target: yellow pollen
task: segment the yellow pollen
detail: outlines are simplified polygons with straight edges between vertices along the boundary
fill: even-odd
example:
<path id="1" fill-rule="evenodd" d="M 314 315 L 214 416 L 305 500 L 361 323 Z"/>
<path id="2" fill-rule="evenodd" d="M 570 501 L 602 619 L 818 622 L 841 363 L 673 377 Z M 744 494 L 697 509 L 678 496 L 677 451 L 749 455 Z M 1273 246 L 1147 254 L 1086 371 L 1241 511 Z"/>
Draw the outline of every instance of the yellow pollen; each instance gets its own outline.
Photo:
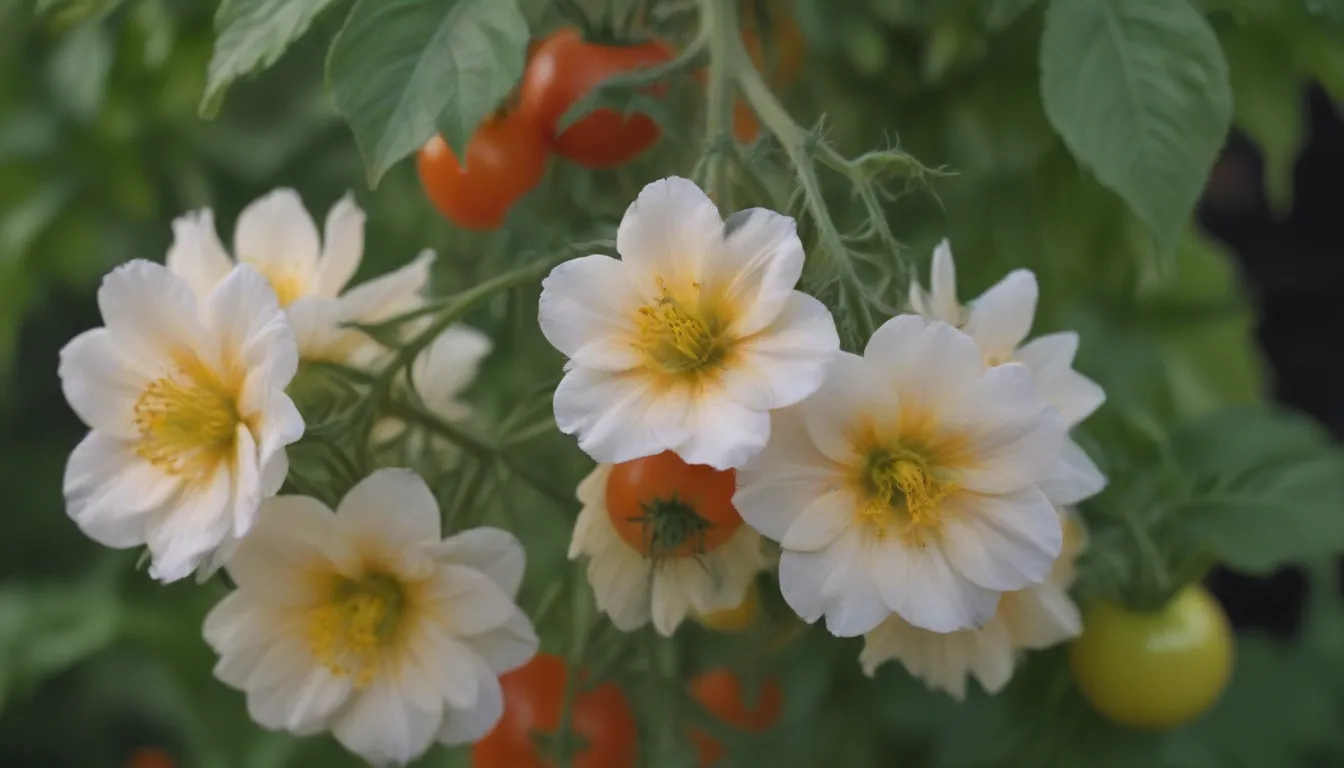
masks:
<path id="1" fill-rule="evenodd" d="M 857 514 L 861 520 L 870 524 L 880 538 L 886 535 L 893 524 L 898 525 L 897 534 L 912 543 L 923 547 L 923 535 L 931 529 L 936 529 L 940 521 L 939 503 L 956 489 L 953 483 L 938 480 L 921 460 L 912 456 L 894 456 L 890 451 L 880 450 L 870 454 L 865 464 L 862 483 L 867 493 L 867 499 Z"/>
<path id="2" fill-rule="evenodd" d="M 184 474 L 194 471 L 205 471 L 232 455 L 240 417 L 233 398 L 209 372 L 202 370 L 194 376 L 180 371 L 177 377 L 171 375 L 150 382 L 133 407 L 134 422 L 141 435 L 135 451 L 154 465 L 172 474 Z"/>
<path id="3" fill-rule="evenodd" d="M 385 657 L 384 652 L 397 642 L 406 603 L 406 592 L 400 580 L 387 574 L 374 573 L 357 580 L 338 578 L 331 591 L 329 601 L 312 609 L 309 616 L 308 631 L 309 648 L 312 655 L 334 675 L 352 677 L 355 688 L 365 688 L 376 676 Z"/>
<path id="4" fill-rule="evenodd" d="M 721 358 L 726 346 L 722 333 L 722 324 L 713 312 L 709 311 L 701 300 L 699 283 L 691 284 L 696 297 L 691 301 L 684 301 L 672 295 L 665 282 L 659 278 L 660 295 L 656 301 L 639 309 L 637 347 L 643 351 L 652 367 L 671 373 L 695 372 L 713 364 Z"/>

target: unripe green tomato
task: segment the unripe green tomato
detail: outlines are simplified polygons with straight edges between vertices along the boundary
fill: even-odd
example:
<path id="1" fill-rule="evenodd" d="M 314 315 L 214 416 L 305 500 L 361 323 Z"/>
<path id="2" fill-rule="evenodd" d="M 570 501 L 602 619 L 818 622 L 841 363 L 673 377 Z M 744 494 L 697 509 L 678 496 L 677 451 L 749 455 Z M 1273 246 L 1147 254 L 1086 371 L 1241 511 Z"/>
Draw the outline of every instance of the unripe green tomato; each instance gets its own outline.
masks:
<path id="1" fill-rule="evenodd" d="M 1187 586 L 1160 609 L 1150 612 L 1135 611 L 1106 601 L 1093 605 L 1085 613 L 1083 634 L 1068 649 L 1074 679 L 1085 696 L 1098 711 L 1117 724 L 1140 729 L 1160 730 L 1174 727 L 1194 719 L 1212 706 L 1227 684 L 1232 667 L 1234 642 L 1230 624 L 1220 604 L 1199 583 Z"/>

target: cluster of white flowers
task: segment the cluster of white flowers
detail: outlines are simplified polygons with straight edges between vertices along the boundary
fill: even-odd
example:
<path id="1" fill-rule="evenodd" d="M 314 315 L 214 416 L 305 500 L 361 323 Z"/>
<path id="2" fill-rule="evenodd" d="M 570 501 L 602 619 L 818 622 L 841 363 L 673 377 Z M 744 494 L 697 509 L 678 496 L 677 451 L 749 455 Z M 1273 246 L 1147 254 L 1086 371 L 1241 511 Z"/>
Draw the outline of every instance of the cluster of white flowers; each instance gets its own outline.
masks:
<path id="1" fill-rule="evenodd" d="M 622 630 L 651 621 L 666 635 L 690 612 L 708 613 L 740 603 L 755 573 L 768 565 L 760 536 L 779 544 L 778 579 L 785 601 L 808 623 L 822 618 L 833 635 L 866 637 L 861 662 L 870 674 L 884 659 L 897 658 L 931 684 L 961 696 L 969 673 L 992 692 L 1008 681 L 1018 650 L 1054 644 L 1079 632 L 1079 615 L 1067 592 L 1083 535 L 1068 507 L 1101 490 L 1106 479 L 1067 433 L 1105 400 L 1100 387 L 1071 368 L 1079 339 L 1072 333 L 1050 334 L 1023 345 L 1033 322 L 1038 288 L 1031 272 L 1017 270 L 965 307 L 956 297 L 955 268 L 946 242 L 935 251 L 930 292 L 914 285 L 909 299 L 915 313 L 892 318 L 874 333 L 862 355 L 841 352 L 832 317 L 818 301 L 795 290 L 804 256 L 792 219 L 757 208 L 722 219 L 715 205 L 692 182 L 670 177 L 648 185 L 624 216 L 616 241 L 621 260 L 592 255 L 560 265 L 543 284 L 539 321 L 548 340 L 570 359 L 554 400 L 557 424 L 600 464 L 577 490 L 583 509 L 573 534 L 571 557 L 585 556 L 598 604 Z"/>
<path id="2" fill-rule="evenodd" d="M 286 449 L 304 434 L 304 420 L 286 392 L 302 360 L 335 362 L 372 371 L 389 358 L 383 347 L 346 324 L 384 321 L 421 305 L 432 259 L 427 252 L 402 269 L 343 292 L 362 260 L 364 214 L 347 195 L 330 211 L 321 245 L 316 226 L 293 190 L 278 190 L 242 210 L 231 259 L 219 241 L 209 209 L 177 219 L 165 267 L 145 261 L 130 262 L 107 275 L 97 297 L 105 325 L 77 336 L 61 352 L 59 374 L 67 401 L 91 430 L 70 456 L 64 482 L 67 511 L 84 533 L 108 547 L 148 546 L 151 576 L 166 582 L 224 567 L 238 587 L 207 616 L 204 636 L 220 655 L 217 678 L 246 692 L 249 712 L 261 726 L 305 734 L 329 729 L 343 745 L 376 764 L 406 763 L 437 741 L 451 744 L 479 740 L 498 722 L 504 705 L 497 676 L 530 660 L 539 644 L 531 623 L 514 602 L 524 567 L 524 550 L 510 533 L 484 527 L 442 538 L 437 503 L 423 480 L 409 470 L 380 469 L 353 487 L 334 514 L 312 497 L 277 495 L 289 471 Z M 410 366 L 425 407 L 447 421 L 468 415 L 459 397 L 490 348 L 488 338 L 467 327 L 451 327 L 436 339 Z M 385 421 L 374 431 L 393 437 L 405 426 Z"/>
<path id="3" fill-rule="evenodd" d="M 1018 270 L 965 307 L 956 297 L 954 264 L 946 243 L 935 251 L 930 292 L 914 285 L 909 313 L 877 328 L 862 355 L 841 351 L 833 317 L 819 301 L 796 290 L 805 256 L 792 219 L 758 208 L 722 219 L 714 203 L 689 180 L 670 178 L 647 185 L 617 230 L 618 259 L 594 254 L 559 265 L 543 283 L 538 319 L 545 337 L 569 359 L 554 399 L 556 422 L 599 464 L 582 483 L 569 557 L 584 558 L 598 607 L 623 631 L 647 624 L 670 636 L 687 617 L 737 616 L 754 607 L 757 575 L 777 567 L 781 595 L 799 616 L 841 636 L 865 636 L 860 662 L 867 672 L 894 657 L 931 684 L 961 696 L 969 674 L 992 692 L 1009 680 L 1019 650 L 1056 644 L 1081 629 L 1068 590 L 1084 534 L 1070 506 L 1100 490 L 1106 480 L 1067 432 L 1103 402 L 1101 388 L 1072 369 L 1077 335 L 1054 333 L 1024 344 L 1036 310 L 1035 276 Z M 346 291 L 362 259 L 364 214 L 347 195 L 329 213 L 322 238 L 295 192 L 281 189 L 249 205 L 239 216 L 232 258 L 221 244 L 208 209 L 176 220 L 166 267 L 138 260 L 108 274 L 97 297 L 106 326 L 79 335 L 62 351 L 59 372 L 65 396 L 91 430 L 70 457 L 64 482 L 68 513 L 86 534 L 109 547 L 148 547 L 151 574 L 164 583 L 224 567 L 237 588 L 207 616 L 204 637 L 220 656 L 216 677 L 246 693 L 249 712 L 260 725 L 303 735 L 329 729 L 342 744 L 376 764 L 405 763 L 430 746 L 480 740 L 502 716 L 501 674 L 527 662 L 539 647 L 534 628 L 515 602 L 526 558 L 513 534 L 483 527 L 442 538 L 437 501 L 411 470 L 379 469 L 352 488 L 334 513 L 313 497 L 277 495 L 289 471 L 286 447 L 302 438 L 304 419 L 286 392 L 302 361 L 326 361 L 377 373 L 392 356 L 351 324 L 381 322 L 422 306 L 433 254 Z M 423 406 L 446 421 L 469 415 L 461 396 L 492 343 L 476 330 L 453 326 L 426 347 L 408 370 Z M 398 439 L 407 426 L 389 417 L 374 426 L 372 440 Z"/>

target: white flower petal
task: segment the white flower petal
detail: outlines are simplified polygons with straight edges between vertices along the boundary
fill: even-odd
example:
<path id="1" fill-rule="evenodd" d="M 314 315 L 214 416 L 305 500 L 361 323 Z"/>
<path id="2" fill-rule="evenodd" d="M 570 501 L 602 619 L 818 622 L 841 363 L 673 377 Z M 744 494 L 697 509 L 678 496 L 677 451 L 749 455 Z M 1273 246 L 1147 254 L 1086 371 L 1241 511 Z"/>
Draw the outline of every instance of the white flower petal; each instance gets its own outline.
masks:
<path id="1" fill-rule="evenodd" d="M 1011 591 L 1041 582 L 1048 576 L 1062 547 L 1062 531 L 1059 518 L 1053 506 L 1038 489 L 1031 487 L 1010 494 L 982 495 L 967 492 L 956 494 L 945 503 L 951 508 L 943 523 L 942 542 L 947 559 L 958 573 L 981 587 L 999 591 Z"/>
<path id="2" fill-rule="evenodd" d="M 589 559 L 586 572 L 599 610 L 607 614 L 618 629 L 629 632 L 650 621 L 652 562 L 624 542 L 611 524 L 604 507 L 586 506 L 581 513 L 581 522 L 576 526 L 570 552 L 571 559 L 579 555 L 586 555 Z"/>
<path id="3" fill-rule="evenodd" d="M 484 661 L 460 638 L 451 636 L 441 627 L 441 622 L 427 621 L 423 626 L 412 629 L 403 663 L 397 674 L 401 695 L 410 705 L 424 708 L 438 706 L 442 701 L 455 708 L 469 708 L 475 705 L 479 691 L 478 681 L 481 676 L 476 670 L 484 667 Z M 486 676 L 492 676 L 486 668 Z"/>
<path id="4" fill-rule="evenodd" d="M 665 637 L 670 637 L 690 612 L 690 604 L 685 586 L 678 578 L 664 574 L 660 568 L 653 571 L 650 600 L 650 615 L 656 631 Z"/>
<path id="5" fill-rule="evenodd" d="M 839 349 L 838 336 L 832 316 L 819 300 L 798 292 L 791 292 L 782 303 L 776 318 L 755 336 L 743 340 L 735 346 L 733 364 L 724 371 L 723 385 L 733 399 L 752 409 L 769 410 L 794 405 L 820 388 Z"/>
<path id="6" fill-rule="evenodd" d="M 123 548 L 145 543 L 145 528 L 150 514 L 169 501 L 179 485 L 177 481 L 137 455 L 131 445 L 94 430 L 78 444 L 69 458 L 64 475 L 64 490 L 68 514 L 86 535 L 105 546 Z"/>
<path id="7" fill-rule="evenodd" d="M 648 184 L 626 211 L 617 231 L 617 248 L 623 262 L 634 269 L 637 283 L 652 287 L 657 277 L 675 284 L 687 284 L 698 280 L 706 260 L 717 258 L 722 249 L 723 223 L 715 205 L 698 186 L 685 178 L 669 177 Z"/>
<path id="8" fill-rule="evenodd" d="M 489 337 L 476 329 L 461 325 L 454 325 L 447 328 L 418 356 L 411 367 L 411 375 L 416 391 L 431 409 L 442 415 L 447 405 L 456 404 L 456 399 L 470 384 L 475 377 L 481 362 L 491 351 L 492 343 Z"/>
<path id="9" fill-rule="evenodd" d="M 931 312 L 930 317 L 958 327 L 962 324 L 964 311 L 957 297 L 955 264 L 949 241 L 943 238 L 934 249 L 930 270 Z"/>
<path id="10" fill-rule="evenodd" d="M 342 746 L 376 765 L 403 764 L 422 754 L 429 746 L 442 722 L 443 708 L 421 709 L 410 706 L 402 697 L 394 681 L 380 679 L 354 697 L 349 705 L 333 720 L 332 733 Z"/>
<path id="11" fill-rule="evenodd" d="M 365 214 L 355 201 L 352 194 L 347 193 L 330 210 L 325 221 L 321 256 L 316 269 L 315 292 L 318 296 L 336 297 L 356 272 L 362 260 L 364 241 Z"/>
<path id="12" fill-rule="evenodd" d="M 787 530 L 812 500 L 826 493 L 837 484 L 838 467 L 816 449 L 803 424 L 801 405 L 772 413 L 771 438 L 763 451 L 737 473 L 737 490 L 733 499 L 734 505 L 747 523 L 773 541 L 781 541 Z"/>
<path id="13" fill-rule="evenodd" d="M 893 387 L 883 378 L 884 373 L 864 358 L 848 353 L 839 353 L 831 363 L 830 373 L 820 389 L 799 406 L 808 437 L 818 450 L 831 461 L 848 465 L 857 459 L 854 437 L 857 430 L 868 425 L 893 426 L 899 422 L 903 404 Z"/>
<path id="14" fill-rule="evenodd" d="M 578 435 L 580 448 L 599 462 L 617 463 L 658 453 L 680 444 L 687 436 L 686 411 L 689 402 L 685 391 L 680 389 L 663 392 L 656 391 L 651 382 L 640 377 L 577 368 L 569 371 L 556 389 L 554 400 L 556 423 L 562 433 Z"/>
<path id="15" fill-rule="evenodd" d="M 322 360 L 345 363 L 354 355 L 355 351 L 365 348 L 382 349 L 377 342 L 357 330 L 342 328 L 345 310 L 339 299 L 311 296 L 305 296 L 288 305 L 285 311 L 293 333 L 299 355 L 304 360 Z"/>
<path id="16" fill-rule="evenodd" d="M 220 242 L 211 209 L 202 209 L 177 218 L 172 222 L 173 240 L 166 257 L 166 266 L 168 270 L 184 278 L 198 297 L 205 298 L 233 267 L 233 263 Z"/>
<path id="17" fill-rule="evenodd" d="M 98 293 L 98 303 L 112 344 L 125 364 L 146 378 L 156 378 L 165 374 L 173 364 L 172 354 L 184 349 L 198 349 L 203 334 L 195 296 L 187 283 L 161 266 L 144 260 L 133 260 L 116 268 L 105 277 Z"/>
<path id="18" fill-rule="evenodd" d="M 985 493 L 1010 492 L 1039 482 L 1045 478 L 1059 456 L 1065 437 L 1063 418 L 1042 399 L 1032 383 L 1028 370 L 1020 364 L 1008 363 L 989 370 L 949 401 L 945 411 L 945 422 L 953 433 L 962 435 L 972 447 L 968 449 L 971 455 L 958 470 L 957 484 L 969 490 Z"/>
<path id="19" fill-rule="evenodd" d="M 938 409 L 940 405 L 957 395 L 985 370 L 982 356 L 972 339 L 952 326 L 939 321 L 932 321 L 917 315 L 901 315 L 886 321 L 871 337 L 864 351 L 864 358 L 873 365 L 882 384 L 893 388 L 902 402 L 902 408 Z"/>
<path id="20" fill-rule="evenodd" d="M 889 541 L 874 550 L 873 559 L 878 588 L 886 605 L 912 625 L 936 632 L 948 632 L 984 626 L 995 613 L 1000 593 L 980 587 L 956 573 L 949 563 L 941 547 L 931 546 L 908 548 L 896 541 Z"/>
<path id="21" fill-rule="evenodd" d="M 217 348 L 218 360 L 261 370 L 271 385 L 283 388 L 292 380 L 297 371 L 298 353 L 292 330 L 276 299 L 275 294 L 266 278 L 249 266 L 240 265 L 228 274 L 218 285 L 206 301 L 205 315 Z"/>
<path id="22" fill-rule="evenodd" d="M 437 502 L 423 479 L 412 470 L 385 468 L 377 470 L 355 485 L 340 502 L 336 512 L 338 528 L 352 540 L 370 542 L 394 552 L 410 547 L 440 541 L 440 520 Z"/>
<path id="23" fill-rule="evenodd" d="M 318 500 L 304 496 L 280 496 L 267 499 L 261 506 L 255 528 L 243 539 L 225 567 L 231 579 L 253 599 L 276 605 L 297 606 L 309 603 L 314 599 L 313 580 L 304 577 L 328 570 L 350 573 L 355 571 L 358 560 L 348 543 L 338 536 L 335 515 Z"/>
<path id="24" fill-rule="evenodd" d="M 711 394 L 703 391 L 691 402 L 691 411 L 686 418 L 688 436 L 677 444 L 674 449 L 683 460 L 692 464 L 704 464 L 720 470 L 743 466 L 767 444 L 770 431 L 770 416 L 768 412 L 750 409 L 731 399 L 724 393 Z"/>
<path id="25" fill-rule="evenodd" d="M 382 276 L 363 283 L 350 290 L 337 300 L 341 303 L 343 320 L 365 323 L 377 323 L 414 309 L 423 303 L 423 292 L 429 281 L 431 268 L 436 256 L 430 251 L 425 251 L 404 267 Z"/>
<path id="26" fill-rule="evenodd" d="M 1072 438 L 1066 438 L 1057 461 L 1037 486 L 1051 502 L 1057 505 L 1075 504 L 1100 492 L 1106 485 L 1107 479 L 1083 449 Z"/>
<path id="27" fill-rule="evenodd" d="M 496 628 L 463 639 L 486 663 L 495 674 L 501 674 L 521 666 L 534 657 L 539 647 L 539 639 L 531 622 L 521 610 L 515 609 L 513 616 Z"/>
<path id="28" fill-rule="evenodd" d="M 456 709 L 450 706 L 445 711 L 442 724 L 436 736 L 437 741 L 451 746 L 479 741 L 492 730 L 502 717 L 504 708 L 503 695 L 498 679 L 494 675 L 485 674 L 478 677 L 478 692 L 475 705 L 465 709 Z"/>
<path id="29" fill-rule="evenodd" d="M 1082 622 L 1079 610 L 1063 586 L 1048 582 L 1004 596 L 1000 612 L 1017 646 L 1030 649 L 1041 649 L 1056 645 L 1081 634 Z"/>
<path id="30" fill-rule="evenodd" d="M 235 429 L 235 452 L 232 476 L 233 482 L 232 505 L 233 528 L 232 535 L 236 538 L 241 538 L 252 528 L 261 499 L 261 472 L 258 456 L 257 446 L 246 424 L 239 423 Z"/>
<path id="31" fill-rule="evenodd" d="M 289 468 L 289 461 L 285 450 L 278 450 L 262 466 L 261 484 L 263 497 L 270 497 L 278 493 L 287 477 Z"/>
<path id="32" fill-rule="evenodd" d="M 565 262 L 555 267 L 543 281 L 538 313 L 539 323 L 543 334 L 552 345 L 571 360 L 570 367 L 583 367 L 606 371 L 622 371 L 641 365 L 644 355 L 632 344 L 639 307 L 644 303 L 631 280 L 631 270 L 626 264 L 603 255 L 590 255 Z"/>
<path id="33" fill-rule="evenodd" d="M 64 395 L 74 411 L 86 425 L 122 440 L 135 440 L 140 436 L 134 421 L 134 407 L 150 381 L 143 374 L 126 365 L 118 353 L 106 328 L 96 328 L 79 334 L 61 349 L 58 372 Z"/>
<path id="34" fill-rule="evenodd" d="M 793 290 L 802 274 L 805 252 L 796 232 L 797 224 L 794 219 L 763 208 L 754 208 L 737 212 L 728 218 L 723 227 L 725 233 L 721 259 L 705 264 L 704 282 L 713 293 L 721 292 L 729 306 L 745 307 L 745 313 L 735 319 L 733 330 L 737 336 L 749 336 L 774 323 L 791 297 L 800 295 Z"/>
<path id="35" fill-rule="evenodd" d="M 512 618 L 517 609 L 506 593 L 491 579 L 477 569 L 455 564 L 443 564 L 437 569 L 432 592 L 435 601 L 442 606 L 442 620 L 455 636 L 477 635 L 502 626 Z"/>
<path id="36" fill-rule="evenodd" d="M 149 571 L 153 578 L 166 583 L 188 576 L 229 536 L 232 528 L 232 502 L 234 487 L 232 475 L 227 466 L 221 465 L 211 475 L 183 488 L 179 496 L 156 512 L 146 523 L 146 542 L 153 556 Z"/>
<path id="37" fill-rule="evenodd" d="M 850 493 L 839 488 L 813 498 L 789 526 L 780 542 L 781 546 L 787 550 L 808 552 L 822 549 L 828 546 L 847 529 L 853 521 L 855 510 L 855 501 Z"/>
<path id="38" fill-rule="evenodd" d="M 263 727 L 274 730 L 285 730 L 298 734 L 314 733 L 324 728 L 330 719 L 350 698 L 353 686 L 348 676 L 335 676 L 322 665 L 310 665 L 306 667 L 292 668 L 284 681 L 276 685 L 256 688 L 248 692 L 247 703 L 250 717 Z M 286 662 L 296 661 L 303 658 L 300 648 L 294 648 Z"/>
<path id="39" fill-rule="evenodd" d="M 964 329 L 974 340 L 986 358 L 995 364 L 1010 360 L 1018 346 L 1029 333 L 1035 314 L 1038 292 L 1036 278 L 1030 270 L 1020 269 L 1010 273 L 971 303 L 971 312 Z"/>
<path id="40" fill-rule="evenodd" d="M 523 578 L 525 565 L 525 552 L 516 537 L 507 531 L 490 527 L 477 527 L 454 535 L 430 547 L 431 553 L 438 561 L 466 566 L 479 571 L 491 579 L 510 597 L 515 596 Z"/>
<path id="41" fill-rule="evenodd" d="M 885 605 L 872 576 L 872 550 L 863 533 L 851 527 L 828 548 L 815 552 L 806 553 L 784 550 L 780 562 L 780 587 L 786 601 L 802 618 L 810 623 L 824 613 L 828 631 L 841 637 L 856 636 L 872 630 L 892 611 Z"/>
<path id="42" fill-rule="evenodd" d="M 238 262 L 254 264 L 267 275 L 285 274 L 300 279 L 305 286 L 309 286 L 316 271 L 319 252 L 319 244 L 317 228 L 297 193 L 291 189 L 278 189 L 244 207 L 239 216 L 235 232 L 234 253 Z"/>
<path id="43" fill-rule="evenodd" d="M 1069 426 L 1075 425 L 1085 419 L 1105 401 L 1105 393 L 1097 383 L 1071 368 L 1080 340 L 1075 332 L 1061 332 L 1043 336 L 1033 340 L 1017 350 L 1013 359 L 1026 365 L 1031 369 L 1033 378 L 1043 397 L 1052 405 L 1060 410 Z"/>

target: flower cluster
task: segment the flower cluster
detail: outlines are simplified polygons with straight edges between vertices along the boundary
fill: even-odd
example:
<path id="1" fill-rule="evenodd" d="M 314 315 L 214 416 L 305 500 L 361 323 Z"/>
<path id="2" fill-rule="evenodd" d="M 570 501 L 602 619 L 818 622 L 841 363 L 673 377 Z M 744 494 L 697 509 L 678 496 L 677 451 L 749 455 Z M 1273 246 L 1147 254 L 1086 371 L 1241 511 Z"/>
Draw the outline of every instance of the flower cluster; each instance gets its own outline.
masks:
<path id="1" fill-rule="evenodd" d="M 1078 336 L 1060 332 L 1029 341 L 1038 290 L 1032 273 L 1016 271 L 966 306 L 957 299 L 952 254 L 945 243 L 934 254 L 931 289 L 911 288 L 912 310 L 878 327 L 860 355 L 841 350 L 834 320 L 822 302 L 797 290 L 805 255 L 793 219 L 759 208 L 722 218 L 712 200 L 687 179 L 669 178 L 649 184 L 629 207 L 616 235 L 620 259 L 591 254 L 556 266 L 541 286 L 539 328 L 569 362 L 554 395 L 555 424 L 598 463 L 576 489 L 581 508 L 569 546 L 570 559 L 583 559 L 597 605 L 621 631 L 644 626 L 670 636 L 689 618 L 723 630 L 753 624 L 762 575 L 776 573 L 783 600 L 804 620 L 865 641 L 859 661 L 868 674 L 893 657 L 930 684 L 961 697 L 969 675 L 994 692 L 1010 678 L 1019 650 L 1048 646 L 1079 633 L 1080 619 L 1068 592 L 1085 534 L 1070 507 L 1101 489 L 1106 480 L 1068 432 L 1103 402 L 1103 391 L 1072 368 Z M 109 547 L 147 547 L 152 577 L 167 582 L 224 568 L 236 588 L 208 614 L 203 635 L 220 657 L 215 676 L 245 693 L 250 714 L 262 726 L 303 735 L 324 731 L 374 764 L 406 763 L 436 742 L 479 742 L 500 722 L 505 705 L 499 677 L 535 657 L 539 637 L 516 601 L 526 557 L 513 534 L 490 527 L 443 533 L 438 502 L 423 478 L 406 468 L 367 469 L 332 510 L 317 497 L 279 494 L 291 473 L 287 449 L 304 438 L 304 418 L 290 395 L 300 365 L 334 367 L 378 383 L 376 395 L 413 390 L 414 409 L 364 408 L 367 444 L 404 441 L 402 455 L 441 448 L 401 419 L 424 412 L 439 426 L 470 416 L 462 394 L 493 344 L 477 330 L 419 318 L 433 254 L 347 290 L 361 260 L 364 215 L 348 195 L 331 209 L 322 237 L 295 192 L 281 189 L 248 206 L 239 217 L 231 257 L 221 244 L 208 209 L 176 220 L 166 267 L 139 260 L 113 270 L 98 293 L 104 326 L 77 336 L 60 354 L 64 395 L 91 431 L 71 454 L 64 479 L 68 514 L 86 534 Z M 412 335 L 375 340 L 356 326 L 377 323 Z"/>
<path id="2" fill-rule="evenodd" d="M 961 695 L 968 673 L 995 691 L 1010 677 L 1017 649 L 1050 646 L 1080 631 L 1078 613 L 1067 593 L 1082 535 L 1068 507 L 1101 490 L 1106 479 L 1067 432 L 1104 401 L 1100 387 L 1071 368 L 1078 341 L 1074 333 L 1047 334 L 1024 345 L 1035 314 L 1038 287 L 1030 271 L 1016 270 L 967 306 L 957 300 L 951 248 L 941 243 L 933 259 L 931 290 L 911 287 L 912 314 L 894 317 L 876 330 L 861 355 L 840 351 L 834 321 L 820 302 L 796 290 L 804 253 L 791 218 L 753 209 L 724 219 L 703 192 L 685 179 L 668 178 L 648 185 L 620 223 L 617 259 L 593 255 L 560 265 L 543 284 L 539 322 L 547 339 L 569 359 L 555 398 L 556 423 L 600 464 L 577 490 L 583 508 L 573 535 L 570 557 L 585 556 L 598 605 L 623 630 L 652 621 L 659 633 L 670 634 L 685 616 L 726 610 L 747 599 L 754 575 L 774 559 L 762 551 L 762 537 L 778 544 L 778 582 L 786 603 L 807 623 L 822 619 L 835 636 L 866 636 L 861 662 L 870 674 L 885 659 L 898 658 L 931 684 Z"/>
<path id="3" fill-rule="evenodd" d="M 305 422 L 287 392 L 302 362 L 327 362 L 375 372 L 389 360 L 386 349 L 348 324 L 381 322 L 421 306 L 433 254 L 424 254 L 402 269 L 343 292 L 362 260 L 364 215 L 347 195 L 328 215 L 321 247 L 316 227 L 295 192 L 281 189 L 249 205 L 239 216 L 232 259 L 220 244 L 209 209 L 174 221 L 174 240 L 164 266 L 136 260 L 108 274 L 97 296 L 105 325 L 77 336 L 61 352 L 59 373 L 66 400 L 91 430 L 70 456 L 64 482 L 67 512 L 86 535 L 109 547 L 147 546 L 152 577 L 167 582 L 224 567 L 237 588 L 207 616 L 203 633 L 219 656 L 218 679 L 246 692 L 249 712 L 260 725 L 302 735 L 328 729 L 348 748 L 377 764 L 406 763 L 437 741 L 453 744 L 480 740 L 501 717 L 503 702 L 498 676 L 531 660 L 539 643 L 530 621 L 514 603 L 524 568 L 524 551 L 511 533 L 483 527 L 442 537 L 438 505 L 422 478 L 407 469 L 379 469 L 352 487 L 334 514 L 314 497 L 278 494 L 290 472 L 286 449 L 303 437 Z M 425 408 L 448 422 L 468 415 L 459 398 L 491 344 L 480 332 L 456 326 L 445 329 L 409 366 Z M 388 418 L 376 425 L 374 438 L 396 436 L 405 426 Z"/>

